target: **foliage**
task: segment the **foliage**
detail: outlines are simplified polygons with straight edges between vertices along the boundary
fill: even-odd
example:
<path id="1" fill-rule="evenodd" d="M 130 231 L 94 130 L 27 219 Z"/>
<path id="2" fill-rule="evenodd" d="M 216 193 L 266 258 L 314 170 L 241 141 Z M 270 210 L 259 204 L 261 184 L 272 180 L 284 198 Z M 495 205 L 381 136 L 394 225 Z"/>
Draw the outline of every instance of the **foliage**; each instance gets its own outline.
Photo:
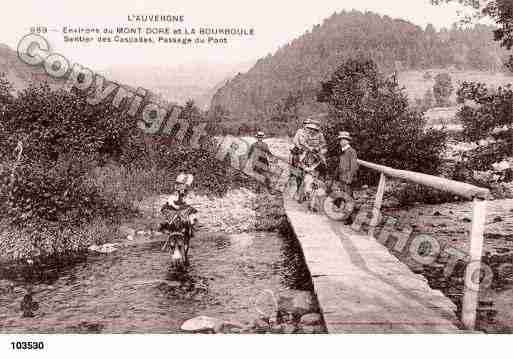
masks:
<path id="1" fill-rule="evenodd" d="M 499 162 L 505 157 L 513 155 L 513 116 L 512 112 L 513 104 L 513 89 L 511 85 L 500 87 L 495 91 L 490 91 L 484 83 L 467 82 L 463 82 L 457 92 L 459 102 L 467 102 L 456 115 L 463 124 L 463 136 L 468 141 L 477 142 L 491 137 L 495 142 L 483 146 L 490 149 L 493 145 L 493 151 L 488 151 L 482 148 L 474 155 L 480 158 L 489 157 L 488 153 L 492 154 L 494 162 Z"/>
<path id="2" fill-rule="evenodd" d="M 457 2 L 472 8 L 476 10 L 474 17 L 480 18 L 481 17 L 487 16 L 494 20 L 498 28 L 493 31 L 495 41 L 500 42 L 501 46 L 508 50 L 511 50 L 513 46 L 513 2 L 510 0 L 430 0 L 434 5 L 438 5 L 442 3 Z M 513 55 L 510 55 L 508 60 L 506 62 L 506 66 L 513 71 Z M 463 21 L 471 21 L 468 18 Z"/>
<path id="3" fill-rule="evenodd" d="M 19 225 L 43 221 L 55 222 L 71 225 L 84 225 L 99 217 L 112 219 L 120 213 L 125 213 L 126 209 L 121 208 L 101 197 L 98 188 L 86 184 L 84 168 L 77 167 L 73 161 L 66 159 L 57 161 L 54 166 L 49 168 L 41 163 L 22 164 L 16 168 L 14 178 L 11 182 L 11 168 L 3 167 L 0 173 L 0 180 L 3 198 L 0 208 L 2 215 L 9 218 L 12 224 Z"/>
<path id="4" fill-rule="evenodd" d="M 434 103 L 434 97 L 432 91 L 429 89 L 428 89 L 425 94 L 423 100 L 423 112 L 428 110 L 433 107 Z"/>
<path id="5" fill-rule="evenodd" d="M 424 29 L 409 22 L 388 17 L 369 12 L 363 13 L 356 11 L 344 11 L 334 14 L 298 38 L 283 46 L 273 54 L 260 59 L 247 73 L 237 75 L 217 91 L 212 100 L 212 107 L 219 105 L 230 111 L 232 118 L 252 120 L 261 112 L 266 120 L 276 117 L 276 121 L 269 121 L 268 127 L 272 129 L 272 124 L 285 120 L 286 116 L 278 115 L 282 112 L 275 108 L 282 106 L 291 93 L 300 97 L 298 114 L 326 113 L 325 107 L 315 101 L 315 96 L 318 91 L 319 83 L 326 80 L 336 69 L 340 63 L 352 57 L 371 58 L 376 62 L 381 72 L 388 74 L 397 69 L 399 62 L 404 70 L 419 70 L 437 68 L 447 68 L 454 64 L 463 69 L 474 69 L 467 56 L 470 49 L 479 48 L 485 56 L 479 60 L 479 67 L 489 70 L 500 70 L 497 65 L 507 56 L 507 51 L 491 40 L 491 33 L 496 27 L 480 25 L 468 29 L 464 29 L 456 26 L 438 31 L 431 25 Z M 290 123 L 294 122 L 294 115 L 286 119 Z"/>
<path id="6" fill-rule="evenodd" d="M 8 135 L 2 148 L 11 152 L 18 140 L 22 140 L 24 144 L 24 157 L 26 161 L 33 162 L 43 161 L 51 164 L 57 161 L 59 156 L 72 153 L 78 163 L 86 159 L 97 160 L 103 155 L 119 157 L 125 136 L 133 125 L 124 119 L 120 111 L 110 105 L 104 105 L 92 106 L 87 103 L 85 95 L 59 90 L 53 90 L 46 84 L 32 86 L 22 91 L 8 108 L 4 117 L 4 134 Z"/>
<path id="7" fill-rule="evenodd" d="M 425 128 L 426 123 L 423 114 L 409 108 L 406 96 L 393 79 L 383 77 L 378 71 L 376 64 L 371 60 L 348 60 L 337 69 L 328 82 L 323 83 L 323 91 L 319 95 L 319 100 L 329 103 L 330 117 L 326 129 L 327 139 L 330 144 L 330 154 L 334 159 L 338 155 L 339 147 L 336 137 L 337 132 L 342 130 L 351 132 L 353 139 L 353 146 L 357 151 L 359 157 L 365 160 L 397 168 L 414 170 L 432 174 L 436 173 L 441 161 L 441 155 L 445 146 L 445 136 L 443 132 Z"/>
<path id="8" fill-rule="evenodd" d="M 441 107 L 449 105 L 449 98 L 454 90 L 452 83 L 452 79 L 448 73 L 440 73 L 435 76 L 435 83 L 433 87 L 433 94 L 437 105 Z"/>
<path id="9" fill-rule="evenodd" d="M 448 192 L 442 191 L 429 187 L 413 183 L 408 183 L 400 187 L 389 194 L 396 198 L 400 206 L 411 206 L 418 203 L 431 204 L 439 204 L 458 201 L 462 199 Z"/>
<path id="10" fill-rule="evenodd" d="M 3 106 L 8 104 L 12 102 L 13 98 L 13 87 L 7 79 L 5 73 L 0 73 L 0 109 L 4 107 Z"/>

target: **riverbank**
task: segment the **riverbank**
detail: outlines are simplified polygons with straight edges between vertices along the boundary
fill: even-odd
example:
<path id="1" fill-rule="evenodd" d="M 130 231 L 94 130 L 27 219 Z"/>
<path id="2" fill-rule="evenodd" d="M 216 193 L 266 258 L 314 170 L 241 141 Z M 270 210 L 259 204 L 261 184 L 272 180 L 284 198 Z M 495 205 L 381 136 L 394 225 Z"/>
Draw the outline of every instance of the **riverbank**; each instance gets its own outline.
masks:
<path id="1" fill-rule="evenodd" d="M 190 199 L 198 204 L 202 225 L 191 243 L 191 265 L 185 273 L 174 272 L 168 268 L 168 256 L 159 249 L 164 236 L 153 230 L 160 220 L 159 211 L 166 195 L 154 196 L 134 204 L 141 214 L 121 224 L 108 252 L 91 253 L 78 264 L 62 268 L 47 269 L 47 275 L 34 282 L 0 280 L 2 308 L 0 312 L 0 333 L 153 333 L 207 332 L 224 333 L 326 333 L 314 296 L 311 292 L 311 282 L 294 239 L 268 231 L 277 229 L 282 215 L 282 206 L 279 197 L 263 192 L 255 193 L 244 189 L 230 190 L 223 198 L 191 194 Z M 38 307 L 27 317 L 19 311 L 19 303 L 27 294 Z M 237 217 L 229 216 L 221 221 L 213 215 L 227 212 L 227 208 L 238 213 Z M 259 221 L 265 217 L 272 221 Z"/>

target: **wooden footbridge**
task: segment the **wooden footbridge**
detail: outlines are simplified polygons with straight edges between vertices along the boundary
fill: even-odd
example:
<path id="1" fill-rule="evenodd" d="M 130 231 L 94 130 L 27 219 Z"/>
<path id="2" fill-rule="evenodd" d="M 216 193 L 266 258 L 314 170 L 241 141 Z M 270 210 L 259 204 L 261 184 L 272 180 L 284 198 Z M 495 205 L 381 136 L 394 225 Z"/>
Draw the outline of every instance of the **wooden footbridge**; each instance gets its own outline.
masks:
<path id="1" fill-rule="evenodd" d="M 413 273 L 407 266 L 390 253 L 388 249 L 373 238 L 372 231 L 377 224 L 387 176 L 415 182 L 451 192 L 474 200 L 474 206 L 470 254 L 471 260 L 479 262 L 481 257 L 486 198 L 488 190 L 462 183 L 418 173 L 398 170 L 361 161 L 360 165 L 379 171 L 381 176 L 373 211 L 373 217 L 370 222 L 371 234 L 354 232 L 351 228 L 331 219 L 324 214 L 317 214 L 307 211 L 306 207 L 287 197 L 284 198 L 285 209 L 290 224 L 298 240 L 311 275 L 315 292 L 329 333 L 451 333 L 460 332 L 459 328 L 474 329 L 477 303 L 477 291 L 466 290 L 463 301 L 463 318 L 457 318 L 455 304 L 443 295 L 440 291 L 430 288 L 426 279 L 422 275 Z M 467 273 L 465 281 L 470 281 L 471 273 Z"/>

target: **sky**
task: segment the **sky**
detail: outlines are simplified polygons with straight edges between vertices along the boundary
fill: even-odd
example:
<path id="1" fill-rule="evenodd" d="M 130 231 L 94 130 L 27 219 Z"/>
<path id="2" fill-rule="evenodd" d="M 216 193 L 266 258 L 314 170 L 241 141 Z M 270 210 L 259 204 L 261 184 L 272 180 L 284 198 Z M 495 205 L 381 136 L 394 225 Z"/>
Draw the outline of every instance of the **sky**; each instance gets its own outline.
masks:
<path id="1" fill-rule="evenodd" d="M 170 0 L 89 0 L 85 1 L 53 0 L 18 0 L 9 2 L 9 7 L 3 7 L 0 16 L 0 42 L 16 48 L 19 40 L 30 31 L 31 26 L 45 26 L 54 31 L 46 35 L 52 50 L 63 55 L 71 61 L 100 70 L 115 65 L 127 65 L 138 64 L 171 66 L 189 63 L 216 63 L 233 64 L 253 61 L 275 51 L 281 46 L 289 42 L 336 12 L 347 10 L 371 11 L 394 18 L 401 18 L 424 27 L 430 22 L 438 28 L 448 26 L 459 19 L 459 5 L 431 6 L 428 0 L 317 0 L 313 1 L 287 0 L 260 1 L 220 0 L 213 1 L 189 0 L 176 1 Z M 215 27 L 254 28 L 255 36 L 243 38 L 231 38 L 228 44 L 214 45 L 191 45 L 187 47 L 168 44 L 99 44 L 95 42 L 88 44 L 64 43 L 62 32 L 62 27 L 115 27 L 130 26 L 173 27 L 178 25 L 171 23 L 146 23 L 136 24 L 128 22 L 128 14 L 159 14 L 184 15 L 184 22 L 178 26 L 188 28 Z"/>

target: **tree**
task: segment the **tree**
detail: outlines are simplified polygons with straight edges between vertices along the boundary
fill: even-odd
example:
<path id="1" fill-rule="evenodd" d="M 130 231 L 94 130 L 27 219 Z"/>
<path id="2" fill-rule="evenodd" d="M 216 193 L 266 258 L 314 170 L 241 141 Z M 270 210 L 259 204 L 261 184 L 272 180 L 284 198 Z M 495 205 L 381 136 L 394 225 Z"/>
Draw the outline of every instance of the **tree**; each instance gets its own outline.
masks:
<path id="1" fill-rule="evenodd" d="M 4 132 L 3 128 L 6 115 L 7 107 L 11 104 L 14 99 L 12 93 L 13 88 L 11 84 L 7 79 L 4 73 L 0 73 L 0 119 L 2 119 L 0 122 L 0 143 L 5 141 L 4 135 L 3 137 Z M 5 144 L 0 144 L 3 146 Z"/>
<path id="2" fill-rule="evenodd" d="M 12 102 L 13 98 L 12 91 L 13 93 L 13 87 L 6 77 L 5 73 L 0 73 L 0 106 L 2 106 Z"/>
<path id="3" fill-rule="evenodd" d="M 500 42 L 501 46 L 509 50 L 511 50 L 513 46 L 513 2 L 510 0 L 431 0 L 431 4 L 438 5 L 443 3 L 456 2 L 475 9 L 474 17 L 480 17 L 487 16 L 494 20 L 498 27 L 494 32 L 495 41 Z M 506 64 L 512 71 L 513 60 L 513 56 L 512 54 Z"/>
<path id="4" fill-rule="evenodd" d="M 479 70 L 484 71 L 488 70 L 492 68 L 492 63 L 493 59 L 491 57 L 489 53 L 485 48 L 481 47 L 473 47 L 468 51 L 467 56 L 467 62 L 471 67 Z"/>
<path id="5" fill-rule="evenodd" d="M 322 84 L 323 90 L 319 93 L 318 100 L 322 102 L 327 102 L 329 107 L 329 119 L 326 128 L 327 139 L 329 144 L 329 154 L 332 158 L 336 158 L 340 149 L 336 137 L 337 132 L 342 130 L 350 132 L 354 138 L 353 143 L 362 159 L 398 168 L 414 170 L 429 173 L 436 173 L 441 161 L 441 154 L 445 145 L 445 136 L 443 132 L 425 128 L 426 120 L 420 112 L 410 109 L 406 95 L 396 82 L 384 77 L 378 72 L 376 64 L 370 60 L 354 60 L 350 59 L 339 66 L 328 81 Z"/>
<path id="6" fill-rule="evenodd" d="M 452 79 L 448 73 L 441 73 L 435 76 L 435 83 L 433 87 L 433 94 L 435 98 L 436 102 L 438 106 L 445 106 L 449 104 L 449 98 L 454 90 L 452 83 Z"/>
<path id="7" fill-rule="evenodd" d="M 433 93 L 432 93 L 431 89 L 427 89 L 423 99 L 423 104 L 425 109 L 427 110 L 433 107 L 434 101 Z"/>

